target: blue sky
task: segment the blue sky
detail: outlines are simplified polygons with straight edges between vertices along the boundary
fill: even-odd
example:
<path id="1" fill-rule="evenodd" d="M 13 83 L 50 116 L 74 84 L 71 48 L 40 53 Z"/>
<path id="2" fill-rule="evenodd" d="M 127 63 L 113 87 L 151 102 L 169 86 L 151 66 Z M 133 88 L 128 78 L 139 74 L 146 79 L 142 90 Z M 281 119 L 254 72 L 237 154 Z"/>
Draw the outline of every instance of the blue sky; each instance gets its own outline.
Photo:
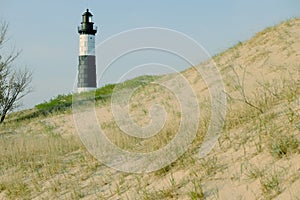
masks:
<path id="1" fill-rule="evenodd" d="M 77 28 L 81 21 L 81 15 L 88 6 L 94 15 L 94 20 L 99 29 L 96 39 L 98 43 L 119 32 L 138 27 L 162 27 L 176 30 L 186 34 L 194 39 L 199 43 L 212 55 L 220 52 L 240 41 L 244 41 L 250 38 L 256 33 L 268 26 L 275 25 L 284 20 L 294 17 L 300 17 L 300 0 L 228 0 L 224 1 L 218 0 L 203 1 L 197 0 L 182 1 L 166 0 L 131 0 L 119 1 L 113 0 L 109 1 L 91 0 L 66 0 L 62 1 L 54 0 L 48 1 L 28 0 L 24 1 L 10 0 L 0 0 L 0 17 L 9 23 L 9 40 L 8 47 L 22 50 L 22 54 L 16 62 L 17 66 L 26 66 L 34 71 L 34 77 L 33 84 L 34 92 L 27 96 L 24 100 L 25 107 L 31 107 L 59 94 L 66 94 L 72 91 L 77 71 L 79 38 Z M 116 81 L 112 71 L 103 84 Z"/>

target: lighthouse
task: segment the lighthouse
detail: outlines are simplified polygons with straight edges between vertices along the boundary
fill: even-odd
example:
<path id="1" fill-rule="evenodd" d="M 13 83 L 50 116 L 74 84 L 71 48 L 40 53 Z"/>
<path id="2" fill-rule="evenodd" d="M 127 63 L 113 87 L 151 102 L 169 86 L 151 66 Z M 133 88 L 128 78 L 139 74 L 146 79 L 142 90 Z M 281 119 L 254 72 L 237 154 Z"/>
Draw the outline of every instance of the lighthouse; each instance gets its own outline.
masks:
<path id="1" fill-rule="evenodd" d="M 96 72 L 96 68 L 95 45 L 95 36 L 97 32 L 97 27 L 94 27 L 94 25 L 92 17 L 93 17 L 92 13 L 91 13 L 88 8 L 84 14 L 83 12 L 81 26 L 78 27 L 78 33 L 80 34 L 79 57 L 78 73 L 77 90 L 78 93 L 89 91 L 93 90 L 97 88 Z"/>

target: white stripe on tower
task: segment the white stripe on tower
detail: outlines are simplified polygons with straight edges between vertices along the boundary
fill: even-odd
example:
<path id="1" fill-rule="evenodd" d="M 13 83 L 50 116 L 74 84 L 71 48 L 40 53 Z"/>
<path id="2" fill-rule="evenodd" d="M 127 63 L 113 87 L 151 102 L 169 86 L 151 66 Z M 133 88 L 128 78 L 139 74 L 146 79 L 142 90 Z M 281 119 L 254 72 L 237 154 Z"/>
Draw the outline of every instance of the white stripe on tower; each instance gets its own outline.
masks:
<path id="1" fill-rule="evenodd" d="M 84 92 L 96 89 L 97 85 L 96 80 L 96 70 L 95 47 L 95 35 L 97 32 L 93 25 L 92 18 L 93 15 L 90 13 L 88 9 L 87 10 L 82 16 L 81 28 L 80 26 L 78 29 L 80 36 L 79 57 L 78 76 L 77 90 L 80 94 L 80 92 Z"/>
<path id="2" fill-rule="evenodd" d="M 80 56 L 89 55 L 95 56 L 95 37 L 94 35 L 90 35 L 84 34 L 85 35 L 80 35 L 80 50 L 79 54 Z"/>

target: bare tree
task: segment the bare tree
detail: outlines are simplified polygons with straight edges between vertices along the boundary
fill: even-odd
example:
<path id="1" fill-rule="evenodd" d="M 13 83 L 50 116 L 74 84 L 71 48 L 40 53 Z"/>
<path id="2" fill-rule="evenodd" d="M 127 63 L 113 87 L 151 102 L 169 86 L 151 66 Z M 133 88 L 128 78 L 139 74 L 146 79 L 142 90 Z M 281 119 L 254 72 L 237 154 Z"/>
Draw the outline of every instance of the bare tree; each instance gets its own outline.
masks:
<path id="1" fill-rule="evenodd" d="M 13 64 L 15 60 L 20 54 L 20 52 L 15 53 L 13 50 L 9 55 L 5 56 L 0 51 L 0 123 L 2 123 L 9 112 L 17 108 L 20 104 L 20 100 L 31 91 L 30 86 L 32 79 L 32 73 L 26 69 L 22 70 L 18 70 L 14 69 L 14 65 Z M 4 22 L 0 26 L 0 50 L 2 50 L 7 40 L 6 39 L 8 27 L 8 24 Z"/>

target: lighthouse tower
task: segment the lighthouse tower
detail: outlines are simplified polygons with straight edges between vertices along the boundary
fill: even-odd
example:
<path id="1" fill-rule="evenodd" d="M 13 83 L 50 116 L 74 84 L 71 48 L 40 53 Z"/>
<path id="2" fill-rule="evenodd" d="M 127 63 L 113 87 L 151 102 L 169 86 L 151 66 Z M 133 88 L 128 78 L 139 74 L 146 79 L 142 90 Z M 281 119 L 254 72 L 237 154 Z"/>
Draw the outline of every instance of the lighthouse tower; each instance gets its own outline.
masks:
<path id="1" fill-rule="evenodd" d="M 79 60 L 78 70 L 78 74 L 77 91 L 78 93 L 89 91 L 97 88 L 96 73 L 96 69 L 95 46 L 95 36 L 97 32 L 97 27 L 94 27 L 94 24 L 92 20 L 93 15 L 89 12 L 88 8 L 85 13 L 82 15 L 82 19 L 81 26 L 77 28 L 80 35 Z"/>

